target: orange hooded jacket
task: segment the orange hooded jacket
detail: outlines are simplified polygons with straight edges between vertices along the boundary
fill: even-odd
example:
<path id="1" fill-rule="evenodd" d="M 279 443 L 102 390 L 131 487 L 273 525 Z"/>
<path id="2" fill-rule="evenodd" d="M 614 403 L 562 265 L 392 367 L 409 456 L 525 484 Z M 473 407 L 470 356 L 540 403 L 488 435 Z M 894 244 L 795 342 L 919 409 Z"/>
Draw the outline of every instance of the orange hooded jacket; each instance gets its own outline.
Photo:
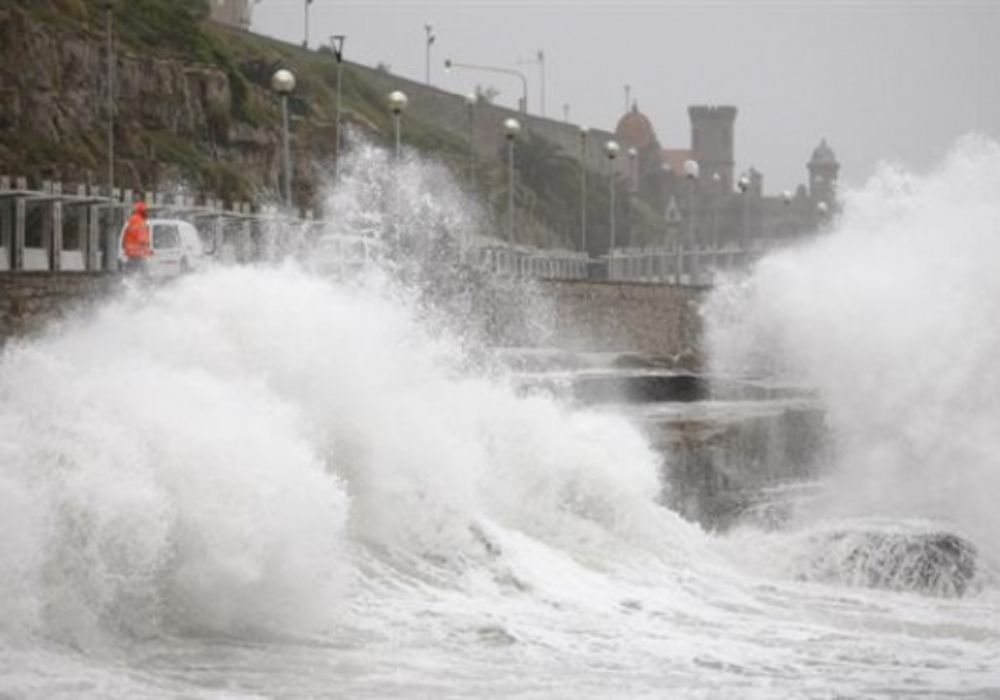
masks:
<path id="1" fill-rule="evenodd" d="M 140 201 L 135 206 L 134 212 L 127 223 L 123 239 L 123 248 L 126 258 L 145 258 L 151 256 L 150 233 L 147 221 L 147 207 L 145 203 Z"/>

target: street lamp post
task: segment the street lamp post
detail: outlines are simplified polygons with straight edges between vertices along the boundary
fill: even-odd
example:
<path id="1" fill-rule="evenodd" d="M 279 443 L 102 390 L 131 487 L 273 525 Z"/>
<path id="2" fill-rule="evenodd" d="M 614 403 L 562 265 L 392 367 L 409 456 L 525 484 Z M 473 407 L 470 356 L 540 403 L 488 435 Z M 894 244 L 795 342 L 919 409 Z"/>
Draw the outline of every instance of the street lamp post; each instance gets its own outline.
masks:
<path id="1" fill-rule="evenodd" d="M 677 284 L 681 283 L 685 268 L 684 261 L 684 255 L 685 237 L 688 243 L 694 242 L 694 197 L 695 185 L 700 173 L 700 167 L 696 160 L 685 160 L 683 165 L 684 173 L 687 184 L 687 208 L 686 235 L 679 238 L 677 253 Z"/>
<path id="2" fill-rule="evenodd" d="M 336 75 L 336 85 L 335 130 L 336 136 L 334 158 L 334 181 L 338 181 L 339 175 L 340 145 L 342 136 L 341 131 L 342 78 L 343 56 L 343 45 L 346 37 L 343 35 L 335 35 L 331 37 L 331 42 L 335 57 L 337 66 Z"/>
<path id="3" fill-rule="evenodd" d="M 284 177 L 283 189 L 285 206 L 290 208 L 292 204 L 292 191 L 291 182 L 292 174 L 289 119 L 288 106 L 288 97 L 295 90 L 296 82 L 294 74 L 285 69 L 280 69 L 272 75 L 271 85 L 272 89 L 281 96 L 283 133 L 283 155 Z"/>
<path id="4" fill-rule="evenodd" d="M 581 186 L 580 210 L 581 232 L 581 252 L 586 254 L 587 230 L 587 166 L 588 144 L 588 129 L 584 126 L 580 126 L 580 164 Z"/>
<path id="5" fill-rule="evenodd" d="M 546 116 L 546 104 L 545 89 L 546 85 L 545 64 L 545 56 L 543 50 L 538 50 L 534 60 L 522 61 L 518 61 L 519 65 L 538 65 L 540 70 L 540 113 L 542 117 Z"/>
<path id="6" fill-rule="evenodd" d="M 115 139 L 114 135 L 115 123 L 115 106 L 114 71 L 115 63 L 113 33 L 113 20 L 114 0 L 105 0 L 106 21 L 107 85 L 107 109 L 108 113 L 107 130 L 107 161 L 108 195 L 109 200 L 114 197 L 115 162 Z"/>
<path id="7" fill-rule="evenodd" d="M 477 95 L 473 93 L 468 93 L 465 98 L 465 103 L 467 112 L 468 128 L 468 179 L 471 187 L 475 189 L 475 157 L 474 148 L 475 126 L 475 108 L 478 100 Z"/>
<path id="8" fill-rule="evenodd" d="M 544 50 L 538 50 L 537 57 L 540 68 L 540 76 L 541 82 L 540 89 L 541 115 L 546 117 L 546 83 L 545 60 Z"/>
<path id="9" fill-rule="evenodd" d="M 629 197 L 627 201 L 629 215 L 628 238 L 628 248 L 634 244 L 633 235 L 632 219 L 631 215 L 633 210 L 632 208 L 638 195 L 639 184 L 638 179 L 639 175 L 638 168 L 638 150 L 633 147 L 629 147 L 626 152 L 629 160 Z"/>
<path id="10" fill-rule="evenodd" d="M 610 234 L 609 239 L 609 254 L 614 250 L 616 241 L 616 234 L 615 199 L 616 195 L 615 176 L 615 161 L 620 151 L 619 144 L 612 140 L 605 143 L 605 151 L 609 164 L 609 194 L 610 198 L 609 217 Z"/>
<path id="11" fill-rule="evenodd" d="M 523 113 L 527 113 L 527 103 L 528 93 L 527 80 L 524 74 L 517 70 L 498 67 L 473 64 L 468 64 L 455 62 L 450 59 L 446 59 L 444 63 L 446 72 L 456 68 L 516 76 L 520 79 L 522 86 L 522 95 L 520 109 Z"/>
<path id="12" fill-rule="evenodd" d="M 304 11 L 304 31 L 303 48 L 308 49 L 310 33 L 310 7 L 313 1 L 314 0 L 305 0 Z"/>
<path id="13" fill-rule="evenodd" d="M 629 159 L 629 174 L 631 190 L 632 190 L 631 194 L 634 195 L 638 193 L 638 150 L 631 146 L 627 151 L 627 155 Z"/>
<path id="14" fill-rule="evenodd" d="M 719 227 L 718 223 L 719 215 L 719 199 L 722 192 L 722 178 L 719 172 L 715 172 L 712 176 L 712 185 L 710 198 L 712 225 L 711 247 L 716 251 L 719 247 Z"/>
<path id="15" fill-rule="evenodd" d="M 425 46 L 425 81 L 427 85 L 431 85 L 431 79 L 430 75 L 431 67 L 430 59 L 431 53 L 431 48 L 437 38 L 433 33 L 433 27 L 430 23 L 424 25 L 426 35 Z"/>
<path id="16" fill-rule="evenodd" d="M 750 239 L 749 230 L 749 195 L 750 179 L 744 172 L 739 178 L 737 182 L 737 186 L 742 198 L 742 220 L 741 243 L 745 257 L 749 260 L 749 243 Z"/>
<path id="17" fill-rule="evenodd" d="M 389 94 L 389 105 L 394 116 L 395 136 L 395 156 L 397 160 L 401 157 L 401 116 L 408 104 L 408 99 L 405 93 L 397 90 Z"/>
<path id="18" fill-rule="evenodd" d="M 514 218 L 515 214 L 514 205 L 514 185 L 515 181 L 514 160 L 514 143 L 521 130 L 521 125 L 517 119 L 509 118 L 503 122 L 504 133 L 507 141 L 508 161 L 508 242 L 514 244 Z"/>

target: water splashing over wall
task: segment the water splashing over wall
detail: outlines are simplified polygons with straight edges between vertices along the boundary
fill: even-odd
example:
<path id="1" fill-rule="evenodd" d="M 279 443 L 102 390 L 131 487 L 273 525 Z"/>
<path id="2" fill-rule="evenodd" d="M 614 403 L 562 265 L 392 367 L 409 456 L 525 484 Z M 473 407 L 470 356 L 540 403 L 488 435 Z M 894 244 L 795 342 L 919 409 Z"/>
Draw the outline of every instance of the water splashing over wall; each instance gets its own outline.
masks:
<path id="1" fill-rule="evenodd" d="M 1000 336 L 1000 277 L 995 273 L 1000 248 L 1000 145 L 972 136 L 962 141 L 935 171 L 920 177 L 887 166 L 860 191 L 847 193 L 843 213 L 828 232 L 809 243 L 765 258 L 749 278 L 717 291 L 709 306 L 711 353 L 718 373 L 779 374 L 818 388 L 838 447 L 837 469 L 823 508 L 813 513 L 828 515 L 895 515 L 938 518 L 965 529 L 994 556 L 1000 555 L 1000 510 L 995 505 L 1000 486 Z"/>

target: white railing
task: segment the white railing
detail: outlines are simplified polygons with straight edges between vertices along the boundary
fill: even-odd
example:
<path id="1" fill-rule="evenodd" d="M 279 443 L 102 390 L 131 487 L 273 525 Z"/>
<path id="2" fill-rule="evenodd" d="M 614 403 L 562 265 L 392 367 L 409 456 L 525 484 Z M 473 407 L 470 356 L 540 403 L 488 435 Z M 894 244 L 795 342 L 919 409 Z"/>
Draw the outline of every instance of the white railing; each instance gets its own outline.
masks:
<path id="1" fill-rule="evenodd" d="M 227 206 L 220 200 L 200 200 L 181 194 L 116 190 L 109 196 L 98 188 L 70 187 L 47 181 L 32 189 L 25 179 L 0 176 L 0 271 L 117 271 L 119 234 L 131 212 L 134 201 L 141 197 L 147 204 L 151 218 L 181 219 L 194 223 L 210 254 L 229 262 L 246 262 L 274 258 L 296 251 L 314 255 L 321 263 L 353 264 L 386 254 L 377 232 L 368 235 L 345 234 L 333 221 L 314 219 L 309 212 L 302 216 L 290 216 L 273 207 L 240 202 Z M 585 254 L 564 250 L 549 250 L 510 245 L 491 237 L 478 236 L 460 240 L 460 261 L 500 275 L 560 279 L 586 279 L 590 260 Z"/>

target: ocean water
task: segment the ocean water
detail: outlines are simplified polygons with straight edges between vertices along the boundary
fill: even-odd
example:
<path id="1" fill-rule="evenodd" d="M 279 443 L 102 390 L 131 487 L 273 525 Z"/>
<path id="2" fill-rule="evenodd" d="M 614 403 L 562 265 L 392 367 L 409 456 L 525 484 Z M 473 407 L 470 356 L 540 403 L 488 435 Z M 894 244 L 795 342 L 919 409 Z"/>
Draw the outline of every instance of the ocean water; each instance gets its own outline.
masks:
<path id="1" fill-rule="evenodd" d="M 849 197 L 840 221 L 816 241 L 765 260 L 751 277 L 719 288 L 706 308 L 715 373 L 791 377 L 817 389 L 839 449 L 822 485 L 783 527 L 709 533 L 664 507 L 663 460 L 625 410 L 571 406 L 548 394 L 523 393 L 460 322 L 427 310 L 410 286 L 381 269 L 337 281 L 296 260 L 209 269 L 158 288 L 129 288 L 91 313 L 5 347 L 0 362 L 0 695 L 15 698 L 795 698 L 1000 697 L 1000 587 L 996 578 L 998 460 L 997 283 L 1000 153 L 991 142 L 967 141 L 934 173 L 920 178 L 887 171 Z M 863 585 L 855 553 L 940 530 L 960 535 L 978 551 L 964 596 L 939 586 L 921 591 Z M 438 171 L 415 165 L 405 179 L 425 225 L 461 226 L 456 195 L 440 185 Z M 333 195 L 355 205 L 353 220 L 380 227 L 386 198 L 361 196 L 379 185 L 378 157 L 368 152 Z"/>

